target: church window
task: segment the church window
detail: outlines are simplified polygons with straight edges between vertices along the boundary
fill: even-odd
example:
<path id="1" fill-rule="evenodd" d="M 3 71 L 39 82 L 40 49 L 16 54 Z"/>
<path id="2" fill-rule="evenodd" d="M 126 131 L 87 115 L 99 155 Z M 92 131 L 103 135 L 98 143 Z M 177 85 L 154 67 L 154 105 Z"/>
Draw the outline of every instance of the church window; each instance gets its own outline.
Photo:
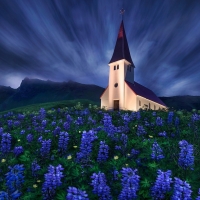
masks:
<path id="1" fill-rule="evenodd" d="M 141 101 L 139 99 L 139 106 L 141 106 Z"/>
<path id="2" fill-rule="evenodd" d="M 156 110 L 156 106 L 154 104 L 154 110 Z"/>
<path id="3" fill-rule="evenodd" d="M 117 87 L 118 85 L 118 83 L 115 83 L 114 87 Z"/>
<path id="4" fill-rule="evenodd" d="M 116 66 L 114 66 L 114 70 L 116 70 Z"/>
<path id="5" fill-rule="evenodd" d="M 117 69 L 119 69 L 119 65 L 117 65 Z"/>
<path id="6" fill-rule="evenodd" d="M 151 107 L 150 102 L 149 104 L 149 110 Z"/>

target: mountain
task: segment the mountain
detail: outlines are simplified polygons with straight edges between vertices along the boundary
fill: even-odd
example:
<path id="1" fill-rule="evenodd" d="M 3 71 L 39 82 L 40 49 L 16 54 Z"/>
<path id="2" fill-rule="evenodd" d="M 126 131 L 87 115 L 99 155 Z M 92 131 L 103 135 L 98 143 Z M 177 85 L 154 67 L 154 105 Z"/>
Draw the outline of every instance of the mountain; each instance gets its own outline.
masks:
<path id="1" fill-rule="evenodd" d="M 96 102 L 100 105 L 100 97 L 103 92 L 106 89 L 95 85 L 91 85 L 83 84 L 71 81 L 65 82 L 54 82 L 49 80 L 45 81 L 38 79 L 33 79 L 25 78 L 17 89 L 12 89 L 14 88 L 4 86 L 0 86 L 0 111 L 3 111 L 23 106 L 40 103 L 53 102 L 65 100 L 83 99 L 87 99 Z M 174 110 L 184 109 L 191 112 L 191 109 L 195 109 L 200 110 L 200 96 L 191 96 L 187 95 L 187 96 L 160 97 L 159 98 L 169 107 L 173 107 Z"/>
<path id="2" fill-rule="evenodd" d="M 25 78 L 21 83 L 19 88 L 15 89 L 15 92 L 10 95 L 11 96 L 7 95 L 7 99 L 6 99 L 2 102 L 0 102 L 0 111 L 8 110 L 14 108 L 27 105 L 41 103 L 60 101 L 65 100 L 84 99 L 88 99 L 95 102 L 99 102 L 100 104 L 100 95 L 104 92 L 104 88 L 94 85 L 88 85 L 75 82 L 71 81 L 67 82 L 54 82 L 49 80 L 45 81 L 37 79 L 33 79 Z M 1 95 L 1 89 L 0 91 L 0 97 Z"/>

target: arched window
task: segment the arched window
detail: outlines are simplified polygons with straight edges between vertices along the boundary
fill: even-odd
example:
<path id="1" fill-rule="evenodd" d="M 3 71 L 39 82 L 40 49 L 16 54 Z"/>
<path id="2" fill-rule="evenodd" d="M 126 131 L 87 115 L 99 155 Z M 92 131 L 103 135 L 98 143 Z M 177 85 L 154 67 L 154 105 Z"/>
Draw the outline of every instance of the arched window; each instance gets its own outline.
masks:
<path id="1" fill-rule="evenodd" d="M 114 70 L 116 70 L 116 66 L 114 66 Z"/>
<path id="2" fill-rule="evenodd" d="M 139 106 L 141 106 L 141 101 L 139 99 Z"/>
<path id="3" fill-rule="evenodd" d="M 154 104 L 154 110 L 156 110 L 156 106 Z"/>
<path id="4" fill-rule="evenodd" d="M 119 69 L 119 65 L 117 65 L 117 69 Z"/>
<path id="5" fill-rule="evenodd" d="M 149 110 L 151 107 L 150 102 L 149 104 Z"/>

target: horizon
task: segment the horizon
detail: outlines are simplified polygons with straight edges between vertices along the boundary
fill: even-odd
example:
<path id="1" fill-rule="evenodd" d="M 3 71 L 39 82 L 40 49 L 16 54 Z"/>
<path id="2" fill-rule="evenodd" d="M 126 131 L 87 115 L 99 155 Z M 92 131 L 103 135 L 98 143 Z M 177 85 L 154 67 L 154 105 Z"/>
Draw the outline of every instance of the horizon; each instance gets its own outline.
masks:
<path id="1" fill-rule="evenodd" d="M 18 88 L 24 78 L 28 76 L 32 79 L 50 80 L 56 82 L 66 82 L 71 79 L 72 81 L 84 84 L 91 84 L 106 88 L 108 84 L 109 72 L 109 68 L 108 64 L 112 56 L 114 49 L 121 20 L 120 10 L 124 8 L 125 12 L 123 16 L 123 20 L 131 56 L 133 62 L 136 67 L 134 71 L 134 80 L 153 91 L 158 96 L 200 96 L 200 83 L 199 58 L 198 53 L 200 49 L 200 37 L 199 33 L 200 27 L 200 15 L 199 11 L 200 7 L 200 2 L 183 0 L 181 3 L 170 0 L 165 0 L 161 2 L 150 0 L 146 2 L 126 0 L 128 1 L 110 0 L 109 3 L 105 0 L 98 1 L 87 3 L 81 0 L 78 5 L 71 0 L 66 1 L 62 0 L 58 2 L 54 1 L 47 1 L 21 2 L 14 0 L 12 2 L 6 1 L 1 1 L 0 6 L 0 25 L 2 28 L 0 31 L 0 85 L 9 86 L 14 89 Z"/>

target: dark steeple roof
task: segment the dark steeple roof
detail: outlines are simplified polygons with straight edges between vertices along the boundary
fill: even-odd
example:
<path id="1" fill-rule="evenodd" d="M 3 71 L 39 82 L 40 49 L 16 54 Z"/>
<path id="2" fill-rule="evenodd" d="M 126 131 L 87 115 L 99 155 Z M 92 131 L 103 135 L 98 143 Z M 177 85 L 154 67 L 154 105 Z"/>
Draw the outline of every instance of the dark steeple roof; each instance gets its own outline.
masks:
<path id="1" fill-rule="evenodd" d="M 123 20 L 122 20 L 119 31 L 115 47 L 112 57 L 109 63 L 109 64 L 116 61 L 123 59 L 125 59 L 133 65 L 134 65 L 132 60 L 131 57 L 129 49 L 127 40 L 124 27 Z"/>

